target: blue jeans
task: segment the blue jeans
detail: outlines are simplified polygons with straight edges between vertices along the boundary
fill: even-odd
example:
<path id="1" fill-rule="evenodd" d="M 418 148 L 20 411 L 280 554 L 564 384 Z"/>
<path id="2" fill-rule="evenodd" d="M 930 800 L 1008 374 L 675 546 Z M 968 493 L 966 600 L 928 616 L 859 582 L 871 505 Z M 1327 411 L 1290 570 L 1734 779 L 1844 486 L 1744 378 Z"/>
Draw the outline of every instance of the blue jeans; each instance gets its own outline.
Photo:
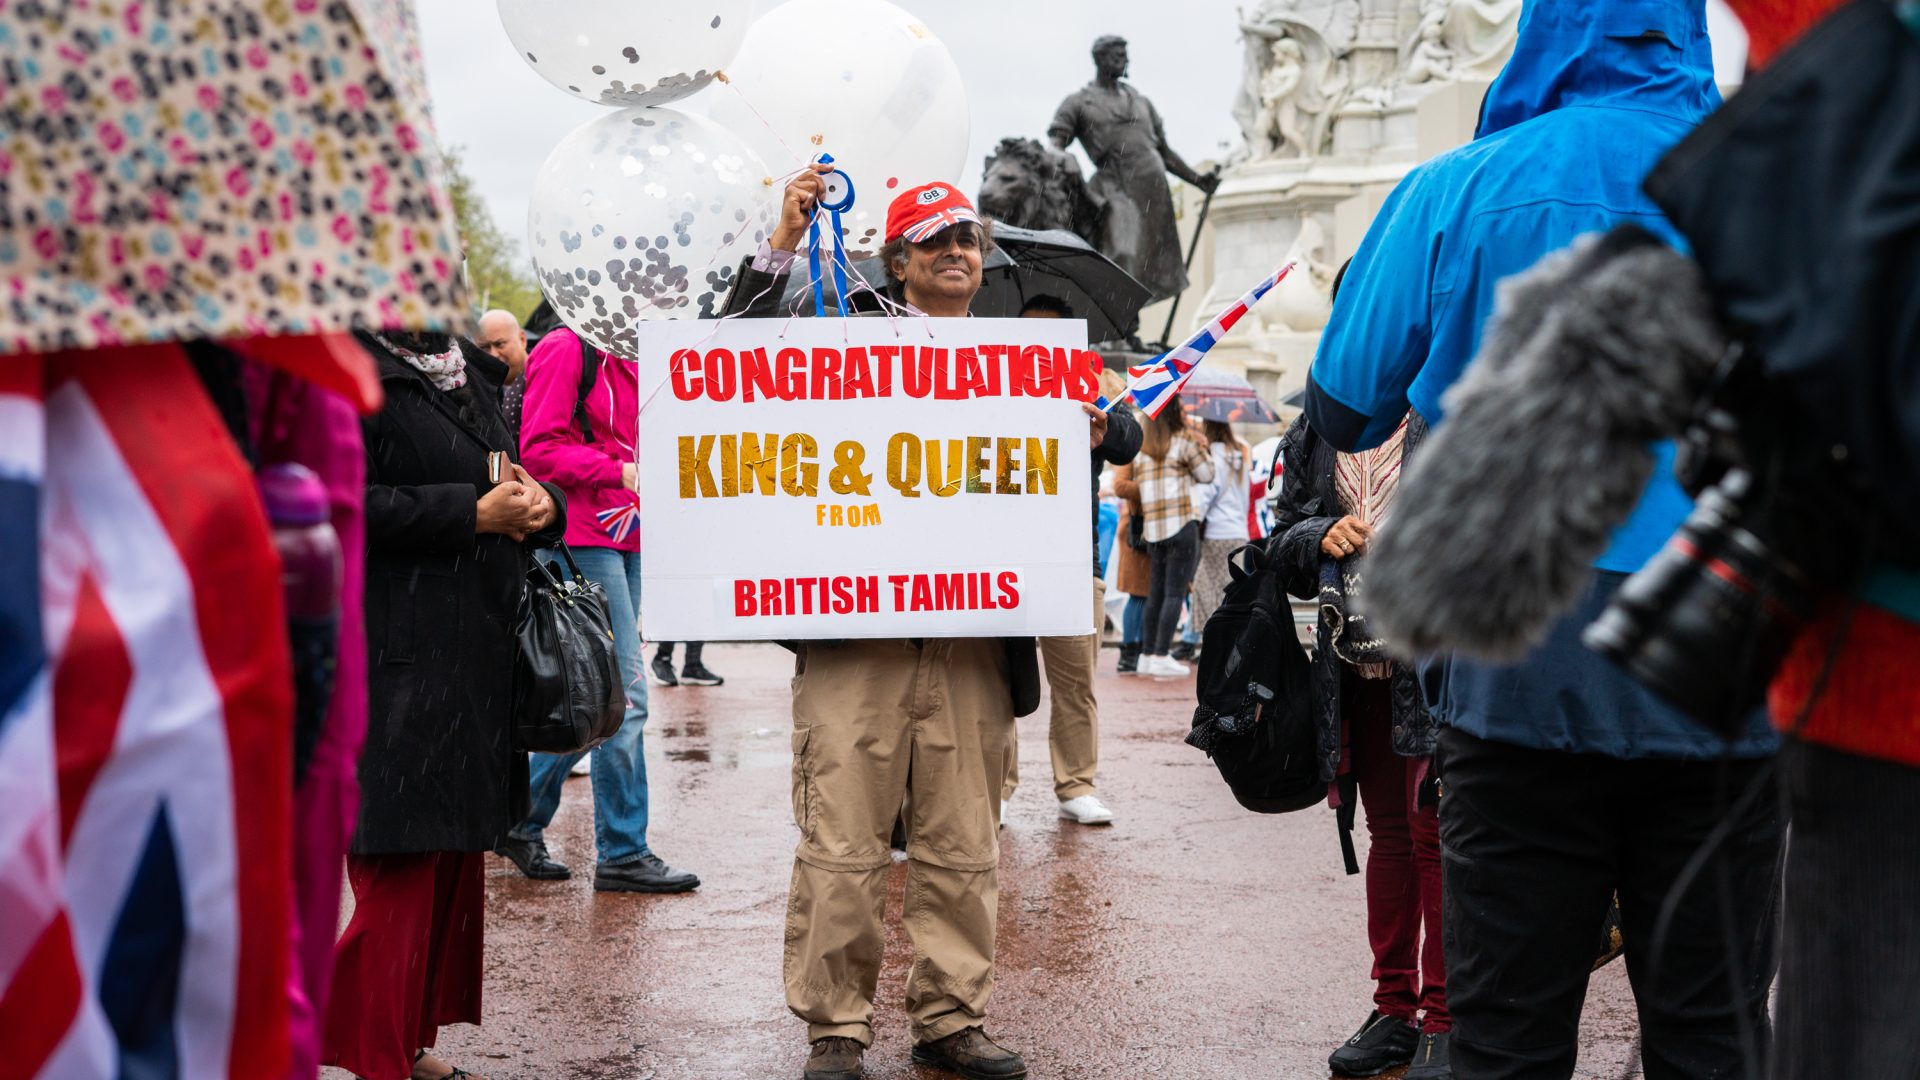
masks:
<path id="1" fill-rule="evenodd" d="M 584 576 L 604 589 L 610 608 L 618 662 L 627 687 L 627 711 L 619 731 L 592 751 L 590 780 L 594 797 L 596 850 L 599 864 L 618 865 L 634 862 L 647 855 L 648 796 L 643 735 L 648 715 L 647 687 L 643 674 L 637 616 L 641 587 L 641 554 L 596 547 L 579 547 L 571 551 Z M 529 817 L 511 832 L 516 839 L 539 841 L 559 806 L 563 783 L 581 754 L 532 754 L 530 787 L 531 809 Z M 566 576 L 565 562 L 540 554 Z"/>
<path id="2" fill-rule="evenodd" d="M 1116 539 L 1118 526 L 1118 511 L 1114 505 L 1103 500 L 1098 505 L 1096 521 L 1097 537 L 1097 574 L 1104 578 Z"/>
<path id="3" fill-rule="evenodd" d="M 1136 646 L 1143 644 L 1147 598 L 1129 595 L 1122 618 L 1123 645 Z"/>

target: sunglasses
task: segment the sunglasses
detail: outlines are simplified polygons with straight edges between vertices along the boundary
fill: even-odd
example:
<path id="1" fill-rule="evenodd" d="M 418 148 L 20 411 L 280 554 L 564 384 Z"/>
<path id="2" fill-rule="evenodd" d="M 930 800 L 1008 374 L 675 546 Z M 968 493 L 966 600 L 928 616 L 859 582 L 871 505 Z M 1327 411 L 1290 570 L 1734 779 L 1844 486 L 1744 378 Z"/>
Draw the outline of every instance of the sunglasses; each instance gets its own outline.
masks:
<path id="1" fill-rule="evenodd" d="M 977 224 L 969 222 L 963 222 L 941 231 L 923 241 L 908 241 L 908 247 L 923 253 L 941 253 L 954 246 L 964 250 L 981 250 L 984 246 L 984 234 Z"/>

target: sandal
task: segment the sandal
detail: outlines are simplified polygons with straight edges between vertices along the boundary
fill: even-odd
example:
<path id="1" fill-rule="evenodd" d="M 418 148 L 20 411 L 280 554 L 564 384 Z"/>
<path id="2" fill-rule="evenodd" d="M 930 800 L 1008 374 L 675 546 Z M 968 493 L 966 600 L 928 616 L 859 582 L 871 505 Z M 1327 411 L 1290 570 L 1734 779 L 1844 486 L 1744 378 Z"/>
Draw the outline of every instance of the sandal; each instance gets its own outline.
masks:
<path id="1" fill-rule="evenodd" d="M 460 1080 L 464 1078 L 472 1080 L 472 1074 L 457 1066 L 450 1066 L 453 1070 L 439 1080 Z M 421 1060 L 430 1053 L 430 1048 L 421 1048 L 417 1052 L 412 1062 L 416 1067 Z"/>

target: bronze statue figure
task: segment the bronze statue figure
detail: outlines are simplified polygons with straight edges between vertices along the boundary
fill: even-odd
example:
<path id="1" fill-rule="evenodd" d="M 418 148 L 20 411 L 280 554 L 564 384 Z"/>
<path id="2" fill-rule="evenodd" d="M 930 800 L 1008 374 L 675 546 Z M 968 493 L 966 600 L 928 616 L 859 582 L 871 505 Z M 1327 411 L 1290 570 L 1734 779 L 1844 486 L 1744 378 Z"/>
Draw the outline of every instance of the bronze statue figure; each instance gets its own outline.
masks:
<path id="1" fill-rule="evenodd" d="M 1123 80 L 1128 70 L 1127 42 L 1117 36 L 1104 36 L 1095 41 L 1092 51 L 1097 78 L 1061 103 L 1047 133 L 1056 150 L 1065 151 L 1077 138 L 1098 169 L 1090 184 L 1096 200 L 1104 204 L 1104 226 L 1096 246 L 1148 288 L 1156 301 L 1183 292 L 1188 281 L 1176 225 L 1167 172 L 1211 194 L 1219 182 L 1217 171 L 1201 176 L 1168 145 L 1160 116 L 1148 99 Z"/>

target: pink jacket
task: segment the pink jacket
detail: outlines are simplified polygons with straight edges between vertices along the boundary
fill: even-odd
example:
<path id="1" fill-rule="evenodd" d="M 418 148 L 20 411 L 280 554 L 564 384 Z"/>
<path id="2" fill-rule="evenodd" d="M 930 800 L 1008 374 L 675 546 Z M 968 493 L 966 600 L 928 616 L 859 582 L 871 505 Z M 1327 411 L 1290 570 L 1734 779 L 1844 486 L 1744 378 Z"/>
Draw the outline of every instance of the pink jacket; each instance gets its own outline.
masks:
<path id="1" fill-rule="evenodd" d="M 573 331 L 561 327 L 546 334 L 528 357 L 522 415 L 521 452 L 523 466 L 536 479 L 558 485 L 567 495 L 568 512 L 565 539 L 570 546 L 610 548 L 631 553 L 641 551 L 640 530 L 635 526 L 622 541 L 616 542 L 598 517 L 601 512 L 638 504 L 638 495 L 622 487 L 622 464 L 637 461 L 638 392 L 636 364 L 609 356 L 602 359 L 586 403 L 594 438 L 589 444 L 574 418 L 582 365 L 582 345 Z"/>

